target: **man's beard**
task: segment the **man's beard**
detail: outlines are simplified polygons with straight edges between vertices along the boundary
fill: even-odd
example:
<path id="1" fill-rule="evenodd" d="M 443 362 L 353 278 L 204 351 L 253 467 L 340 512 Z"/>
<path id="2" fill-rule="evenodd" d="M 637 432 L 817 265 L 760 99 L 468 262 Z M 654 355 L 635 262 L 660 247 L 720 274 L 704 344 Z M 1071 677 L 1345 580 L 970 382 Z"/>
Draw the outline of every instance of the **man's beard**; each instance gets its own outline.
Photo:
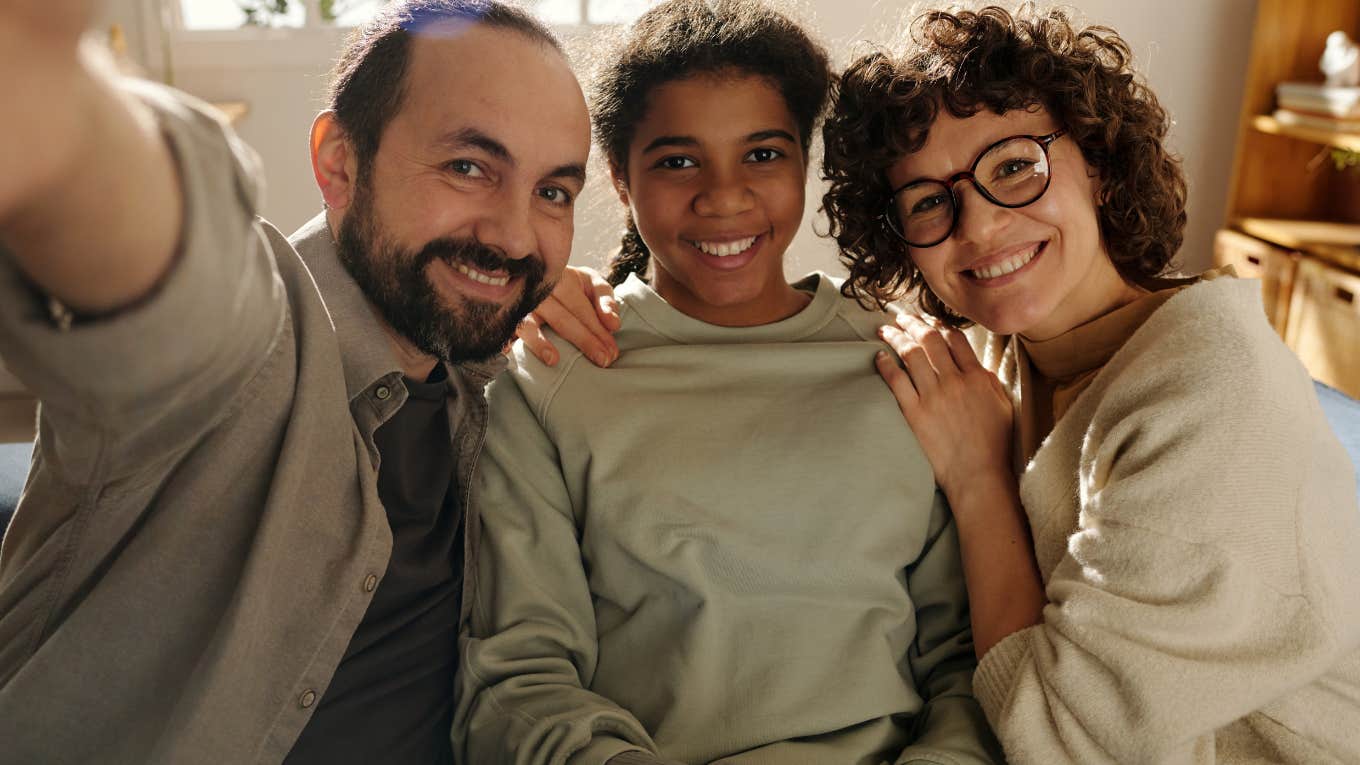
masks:
<path id="1" fill-rule="evenodd" d="M 360 187 L 341 225 L 337 242 L 339 259 L 371 303 L 394 330 L 421 351 L 449 363 L 486 359 L 500 352 L 513 337 L 519 322 L 552 292 L 554 283 L 544 281 L 545 267 L 538 255 L 517 259 L 507 258 L 474 239 L 441 238 L 427 243 L 416 253 L 392 243 L 374 217 L 369 189 Z M 424 270 L 437 258 L 452 267 L 459 262 L 485 272 L 503 271 L 512 279 L 523 277 L 519 299 L 509 307 L 461 295 L 459 306 L 450 306 L 435 289 Z"/>

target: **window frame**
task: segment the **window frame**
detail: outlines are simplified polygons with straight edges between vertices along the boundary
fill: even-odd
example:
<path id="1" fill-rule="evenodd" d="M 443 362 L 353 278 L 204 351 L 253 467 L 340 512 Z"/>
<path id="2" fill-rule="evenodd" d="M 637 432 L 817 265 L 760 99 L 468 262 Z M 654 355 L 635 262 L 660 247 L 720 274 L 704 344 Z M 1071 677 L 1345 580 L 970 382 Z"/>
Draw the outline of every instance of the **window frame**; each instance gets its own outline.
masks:
<path id="1" fill-rule="evenodd" d="M 188 29 L 184 27 L 182 0 L 141 0 L 144 18 L 150 22 L 146 28 L 160 31 L 159 41 L 151 43 L 159 55 L 148 55 L 147 60 L 160 62 L 158 68 L 170 69 L 172 78 L 174 70 L 300 68 L 316 66 L 322 61 L 327 68 L 353 27 L 320 22 L 319 0 L 301 0 L 306 10 L 303 25 L 294 27 L 241 27 L 230 29 Z M 581 22 L 572 24 L 546 24 L 566 45 L 595 30 L 618 25 L 614 23 L 589 23 L 589 10 L 593 0 L 576 0 Z"/>

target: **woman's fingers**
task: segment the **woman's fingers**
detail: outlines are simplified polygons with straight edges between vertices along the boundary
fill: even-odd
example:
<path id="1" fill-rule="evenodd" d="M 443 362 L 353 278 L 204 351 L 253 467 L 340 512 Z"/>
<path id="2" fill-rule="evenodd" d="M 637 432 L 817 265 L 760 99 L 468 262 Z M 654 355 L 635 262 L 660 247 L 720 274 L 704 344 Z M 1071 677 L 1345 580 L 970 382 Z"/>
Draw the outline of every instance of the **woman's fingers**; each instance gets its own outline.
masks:
<path id="1" fill-rule="evenodd" d="M 911 382 L 917 393 L 928 397 L 937 387 L 938 377 L 926 350 L 914 337 L 896 327 L 886 326 L 879 329 L 879 335 L 893 350 L 902 361 L 905 366 Z"/>
<path id="2" fill-rule="evenodd" d="M 908 332 L 924 351 L 931 366 L 940 377 L 954 377 L 959 375 L 960 370 L 954 359 L 950 346 L 945 337 L 939 329 L 929 326 L 918 326 Z"/>
<path id="3" fill-rule="evenodd" d="M 879 374 L 884 380 L 897 401 L 900 409 L 910 423 L 912 413 L 919 402 L 919 396 L 906 372 L 899 365 L 892 355 L 884 351 L 879 351 L 875 356 L 875 365 Z"/>
<path id="4" fill-rule="evenodd" d="M 949 350 L 955 364 L 959 370 L 966 373 L 974 370 L 981 369 L 981 365 L 967 337 L 963 331 L 952 328 L 942 330 L 942 335 L 947 343 Z"/>
<path id="5" fill-rule="evenodd" d="M 534 314 L 531 313 L 522 320 L 518 326 L 516 334 L 528 350 L 543 363 L 548 366 L 554 366 L 558 359 L 558 354 L 556 349 L 543 333 L 541 327 Z"/>

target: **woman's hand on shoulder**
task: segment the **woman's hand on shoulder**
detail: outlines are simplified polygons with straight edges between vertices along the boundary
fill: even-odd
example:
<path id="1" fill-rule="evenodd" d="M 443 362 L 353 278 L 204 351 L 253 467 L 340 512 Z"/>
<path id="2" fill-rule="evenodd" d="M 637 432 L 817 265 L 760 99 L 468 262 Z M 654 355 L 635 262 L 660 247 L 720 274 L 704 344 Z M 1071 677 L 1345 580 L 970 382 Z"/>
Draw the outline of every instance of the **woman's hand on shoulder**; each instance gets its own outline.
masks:
<path id="1" fill-rule="evenodd" d="M 619 351 L 612 335 L 621 326 L 619 311 L 613 288 L 600 273 L 591 268 L 568 266 L 550 296 L 521 322 L 516 334 L 530 352 L 547 366 L 554 366 L 558 360 L 558 352 L 542 331 L 548 326 L 566 341 L 583 352 L 585 356 L 598 366 L 607 367 L 617 359 Z"/>
<path id="2" fill-rule="evenodd" d="M 959 493 L 980 479 L 1010 474 L 1013 413 L 1011 398 L 996 376 L 981 365 L 962 330 L 939 327 L 911 314 L 899 314 L 896 326 L 880 327 L 879 336 L 891 347 L 903 364 L 885 351 L 876 356 L 876 367 L 897 400 L 900 409 L 932 465 L 936 481 L 954 503 Z"/>

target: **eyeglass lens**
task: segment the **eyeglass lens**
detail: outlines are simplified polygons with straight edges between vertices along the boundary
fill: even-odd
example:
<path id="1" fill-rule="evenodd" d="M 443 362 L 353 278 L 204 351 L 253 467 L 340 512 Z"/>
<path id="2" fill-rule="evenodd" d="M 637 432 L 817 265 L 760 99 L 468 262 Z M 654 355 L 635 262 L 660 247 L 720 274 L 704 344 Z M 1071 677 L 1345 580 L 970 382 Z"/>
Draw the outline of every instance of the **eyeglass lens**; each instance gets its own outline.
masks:
<path id="1" fill-rule="evenodd" d="M 1031 203 L 1044 193 L 1049 183 L 1050 168 L 1043 146 L 1031 137 L 1016 137 L 991 148 L 977 159 L 972 172 L 976 186 L 989 201 L 1004 207 L 1020 207 Z M 945 183 L 938 181 L 922 181 L 900 190 L 895 196 L 887 219 L 901 237 L 914 246 L 930 246 L 944 240 L 952 231 L 956 220 L 954 195 Z"/>

